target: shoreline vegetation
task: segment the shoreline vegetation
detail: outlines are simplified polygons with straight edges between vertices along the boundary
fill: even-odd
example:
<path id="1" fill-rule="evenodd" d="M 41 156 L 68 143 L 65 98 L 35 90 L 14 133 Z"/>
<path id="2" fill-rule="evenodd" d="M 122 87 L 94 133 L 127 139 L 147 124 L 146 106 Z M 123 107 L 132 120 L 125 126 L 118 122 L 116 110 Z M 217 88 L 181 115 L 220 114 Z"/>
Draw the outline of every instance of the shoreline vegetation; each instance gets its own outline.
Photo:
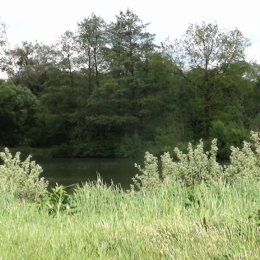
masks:
<path id="1" fill-rule="evenodd" d="M 141 173 L 133 178 L 134 184 L 126 192 L 114 185 L 108 186 L 104 185 L 99 175 L 96 182 L 86 183 L 83 187 L 75 186 L 73 194 L 68 194 L 63 186 L 58 186 L 47 192 L 48 184 L 43 178 L 39 179 L 42 168 L 29 158 L 23 161 L 18 153 L 13 157 L 7 148 L 0 155 L 3 163 L 0 167 L 0 246 L 0 259 L 144 259 L 260 259 L 260 134 L 251 132 L 251 142 L 244 142 L 242 148 L 231 147 L 230 165 L 221 165 L 216 161 L 217 147 L 217 139 L 212 140 L 210 152 L 205 152 L 202 140 L 194 149 L 190 143 L 186 155 L 175 147 L 175 152 L 180 162 L 173 161 L 168 152 L 162 156 L 162 174 L 158 170 L 158 159 L 150 153 L 145 154 L 144 168 L 136 165 Z"/>
<path id="2" fill-rule="evenodd" d="M 167 38 L 158 45 L 155 40 L 155 35 L 149 31 L 148 24 L 131 10 L 127 9 L 118 13 L 112 21 L 106 21 L 101 17 L 93 13 L 77 23 L 74 30 L 67 30 L 59 36 L 54 44 L 24 41 L 15 46 L 9 46 L 7 36 L 7 25 L 0 20 L 0 68 L 7 78 L 0 80 L 0 145 L 7 147 L 23 147 L 18 151 L 27 151 L 27 147 L 37 147 L 37 150 L 29 149 L 30 153 L 41 156 L 91 158 L 131 158 L 142 156 L 147 151 L 159 156 L 165 151 L 171 151 L 171 146 L 177 146 L 184 152 L 188 142 L 197 145 L 202 137 L 206 148 L 210 147 L 211 139 L 218 138 L 218 159 L 225 160 L 230 156 L 230 146 L 241 147 L 243 140 L 249 141 L 251 130 L 260 131 L 260 65 L 255 61 L 246 61 L 246 50 L 250 47 L 251 43 L 238 28 L 222 28 L 215 22 L 190 23 L 179 39 Z M 50 147 L 45 152 L 41 147 Z"/>
<path id="3" fill-rule="evenodd" d="M 33 157 L 40 158 L 51 158 L 52 156 L 52 148 L 43 148 L 25 147 L 16 147 L 14 148 L 10 148 L 10 152 L 13 154 L 20 152 L 23 157 L 26 157 L 30 155 Z"/>

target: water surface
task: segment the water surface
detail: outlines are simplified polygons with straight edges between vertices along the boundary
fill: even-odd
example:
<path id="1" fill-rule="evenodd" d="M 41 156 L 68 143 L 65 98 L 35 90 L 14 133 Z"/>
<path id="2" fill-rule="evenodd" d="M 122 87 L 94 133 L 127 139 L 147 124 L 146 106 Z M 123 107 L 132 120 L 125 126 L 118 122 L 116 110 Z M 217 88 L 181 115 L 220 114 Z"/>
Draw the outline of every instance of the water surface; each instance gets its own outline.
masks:
<path id="1" fill-rule="evenodd" d="M 135 176 L 139 171 L 135 168 L 134 163 L 143 164 L 143 159 L 126 159 L 104 158 L 33 158 L 36 162 L 38 164 L 42 166 L 43 170 L 41 177 L 45 177 L 49 182 L 51 187 L 55 186 L 56 182 L 61 185 L 68 186 L 74 184 L 80 184 L 84 183 L 88 181 L 93 181 L 97 179 L 97 172 L 100 174 L 105 183 L 110 184 L 112 179 L 114 184 L 120 184 L 125 189 L 129 189 L 130 184 L 132 183 L 131 178 Z"/>

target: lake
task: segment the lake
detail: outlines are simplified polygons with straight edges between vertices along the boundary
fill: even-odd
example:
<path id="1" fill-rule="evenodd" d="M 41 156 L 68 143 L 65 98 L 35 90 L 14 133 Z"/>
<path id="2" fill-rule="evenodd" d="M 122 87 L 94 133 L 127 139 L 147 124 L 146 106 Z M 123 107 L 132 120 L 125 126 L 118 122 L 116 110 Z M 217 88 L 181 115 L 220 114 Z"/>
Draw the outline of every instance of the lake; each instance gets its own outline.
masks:
<path id="1" fill-rule="evenodd" d="M 97 178 L 97 172 L 100 173 L 101 177 L 105 183 L 110 184 L 112 179 L 115 184 L 121 184 L 122 188 L 129 189 L 132 182 L 131 178 L 140 172 L 136 169 L 134 165 L 135 163 L 139 164 L 143 167 L 144 158 L 138 159 L 127 159 L 105 158 L 34 158 L 31 160 L 35 160 L 37 164 L 41 165 L 43 169 L 43 172 L 40 177 L 46 178 L 49 182 L 51 187 L 55 186 L 56 182 L 60 185 L 68 186 L 74 184 L 81 184 L 88 181 L 95 181 Z"/>

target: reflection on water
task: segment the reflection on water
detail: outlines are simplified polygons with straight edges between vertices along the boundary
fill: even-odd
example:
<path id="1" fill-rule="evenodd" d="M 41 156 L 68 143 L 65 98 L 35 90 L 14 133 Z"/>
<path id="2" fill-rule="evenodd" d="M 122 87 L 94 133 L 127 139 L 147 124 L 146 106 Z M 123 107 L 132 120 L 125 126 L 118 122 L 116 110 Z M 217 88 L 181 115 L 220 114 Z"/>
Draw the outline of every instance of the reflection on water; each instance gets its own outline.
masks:
<path id="1" fill-rule="evenodd" d="M 134 167 L 134 163 L 143 164 L 143 159 L 125 159 L 103 158 L 33 158 L 36 162 L 38 164 L 42 166 L 43 170 L 41 177 L 45 177 L 49 182 L 51 187 L 55 186 L 56 182 L 65 186 L 68 186 L 74 184 L 81 184 L 88 181 L 92 181 L 96 180 L 97 176 L 97 171 L 101 176 L 105 183 L 110 184 L 112 179 L 114 184 L 120 184 L 125 189 L 129 189 L 129 185 L 132 183 L 131 178 L 135 176 L 139 171 Z"/>

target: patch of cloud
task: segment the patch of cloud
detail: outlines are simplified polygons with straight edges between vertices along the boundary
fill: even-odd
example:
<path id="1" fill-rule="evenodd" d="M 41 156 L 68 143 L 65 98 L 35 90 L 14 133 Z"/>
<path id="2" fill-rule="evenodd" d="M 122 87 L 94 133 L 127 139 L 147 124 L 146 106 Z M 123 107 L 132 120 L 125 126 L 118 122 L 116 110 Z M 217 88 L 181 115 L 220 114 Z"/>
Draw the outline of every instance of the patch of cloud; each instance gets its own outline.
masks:
<path id="1" fill-rule="evenodd" d="M 78 0 L 74 0 L 71 2 L 64 0 L 47 0 L 43 1 L 27 0 L 20 1 L 14 0 L 9 0 L 1 2 L 1 13 L 2 19 L 9 27 L 7 32 L 7 36 L 11 45 L 19 44 L 23 41 L 38 41 L 47 44 L 54 44 L 59 36 L 67 30 L 74 31 L 77 27 L 77 23 L 88 17 L 93 13 L 101 17 L 107 21 L 115 21 L 115 16 L 118 15 L 120 10 L 124 12 L 128 8 L 138 15 L 141 20 L 145 23 L 151 23 L 147 29 L 150 33 L 156 34 L 156 42 L 159 43 L 165 40 L 167 36 L 171 36 L 172 39 L 181 37 L 185 32 L 188 27 L 189 23 L 213 22 L 216 21 L 220 28 L 232 29 L 236 27 L 242 32 L 244 36 L 250 39 L 253 44 L 248 52 L 260 62 L 259 53 L 259 49 L 260 35 L 259 31 L 260 25 L 258 10 L 255 0 L 220 0 L 218 2 L 211 0 L 188 0 L 176 1 L 162 0 L 158 1 L 138 0 L 98 0 L 94 1 Z"/>
<path id="2" fill-rule="evenodd" d="M 252 43 L 252 44 L 246 51 L 247 59 L 248 61 L 252 60 L 250 61 L 255 61 L 260 64 L 260 41 L 258 42 Z"/>

